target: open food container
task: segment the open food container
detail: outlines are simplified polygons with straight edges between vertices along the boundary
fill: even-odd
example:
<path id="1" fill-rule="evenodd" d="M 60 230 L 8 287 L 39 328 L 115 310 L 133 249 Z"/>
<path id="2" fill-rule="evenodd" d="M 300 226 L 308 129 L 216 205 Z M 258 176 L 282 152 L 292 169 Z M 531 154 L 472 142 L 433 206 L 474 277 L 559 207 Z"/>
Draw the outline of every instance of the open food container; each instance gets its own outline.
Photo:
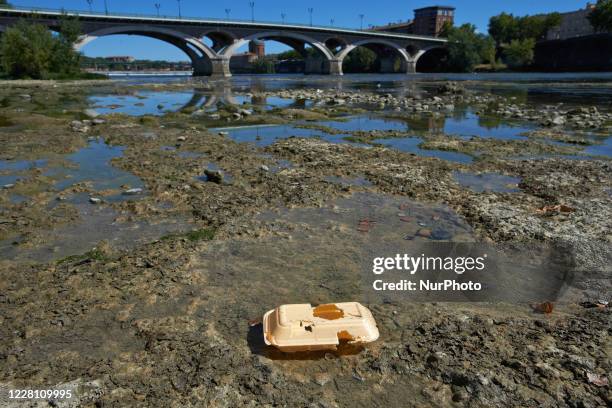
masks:
<path id="1" fill-rule="evenodd" d="M 285 352 L 313 351 L 322 350 L 336 350 L 341 343 L 354 344 L 364 344 L 378 340 L 379 332 L 371 312 L 361 304 L 356 302 L 341 303 L 327 304 L 313 307 L 309 304 L 297 304 L 283 305 L 267 312 L 263 318 L 263 324 L 264 340 L 267 345 L 272 345 Z"/>

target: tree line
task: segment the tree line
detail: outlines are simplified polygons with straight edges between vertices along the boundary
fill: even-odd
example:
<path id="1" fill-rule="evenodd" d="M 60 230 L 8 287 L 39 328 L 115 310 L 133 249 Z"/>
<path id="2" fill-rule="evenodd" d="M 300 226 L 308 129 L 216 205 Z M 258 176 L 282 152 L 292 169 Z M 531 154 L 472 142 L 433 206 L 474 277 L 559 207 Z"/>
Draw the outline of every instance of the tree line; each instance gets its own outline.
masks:
<path id="1" fill-rule="evenodd" d="M 73 46 L 80 36 L 81 30 L 80 24 L 77 19 L 65 16 L 61 18 L 56 34 L 52 33 L 48 28 L 42 25 L 29 23 L 23 20 L 12 26 L 7 28 L 0 38 L 0 62 L 1 70 L 0 75 L 14 79 L 68 79 L 92 77 L 80 71 L 81 55 L 74 50 Z M 0 0 L 0 6 L 6 7 L 6 1 Z"/>
<path id="2" fill-rule="evenodd" d="M 458 27 L 446 26 L 443 33 L 449 40 L 447 48 L 448 54 L 440 63 L 439 69 L 460 72 L 472 72 L 478 65 L 487 64 L 493 69 L 506 66 L 512 69 L 519 69 L 528 67 L 534 62 L 534 53 L 536 42 L 545 39 L 549 30 L 560 25 L 563 17 L 558 13 L 519 17 L 505 12 L 493 17 L 489 20 L 488 35 L 479 33 L 474 25 L 466 24 Z M 612 32 L 612 0 L 599 0 L 587 18 L 597 32 Z"/>

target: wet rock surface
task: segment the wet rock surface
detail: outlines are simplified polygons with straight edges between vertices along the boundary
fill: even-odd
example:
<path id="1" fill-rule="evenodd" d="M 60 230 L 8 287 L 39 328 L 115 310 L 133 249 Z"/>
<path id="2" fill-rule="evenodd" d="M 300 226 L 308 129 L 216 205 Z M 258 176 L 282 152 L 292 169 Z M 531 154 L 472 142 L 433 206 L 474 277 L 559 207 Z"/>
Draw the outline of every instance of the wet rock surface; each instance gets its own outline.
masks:
<path id="1" fill-rule="evenodd" d="M 301 121 L 313 127 L 367 111 L 412 123 L 415 113 L 430 118 L 466 109 L 541 125 L 541 108 L 496 95 L 474 91 L 458 83 L 441 82 L 409 95 L 312 89 L 255 92 L 251 95 L 313 101 L 309 107 L 276 107 L 265 111 L 247 103 L 242 106 L 218 105 L 212 114 L 194 114 L 199 108 L 141 116 L 114 114 L 97 116 L 87 110 L 87 93 L 68 84 L 33 88 L 31 83 L 3 90 L 0 116 L 10 118 L 11 128 L 0 128 L 0 177 L 12 177 L 0 191 L 0 241 L 9 243 L 13 254 L 43 249 L 53 232 L 79 224 L 88 213 L 80 212 L 75 196 L 100 199 L 95 205 L 86 202 L 88 210 L 112 213 L 107 224 L 161 224 L 180 221 L 180 228 L 162 231 L 136 243 L 128 250 L 111 235 L 81 254 L 26 259 L 4 252 L 0 258 L 0 388 L 51 388 L 68 384 L 78 391 L 74 406 L 444 406 L 605 406 L 611 404 L 609 347 L 610 309 L 598 301 L 609 301 L 612 212 L 610 203 L 611 163 L 606 157 L 577 160 L 563 155 L 581 155 L 574 128 L 588 126 L 605 133 L 610 125 L 610 113 L 599 107 L 549 109 L 551 119 L 524 140 L 467 138 L 436 131 L 419 132 L 423 148 L 459 152 L 475 158 L 468 164 L 415 155 L 372 143 L 381 138 L 415 136 L 414 131 L 336 130 L 360 143 L 331 143 L 320 138 L 288 137 L 265 146 L 237 142 L 215 128 L 223 125 L 286 124 Z M 258 328 L 247 323 L 280 303 L 322 303 L 356 299 L 361 293 L 350 255 L 376 231 L 386 228 L 381 222 L 338 223 L 332 216 L 305 216 L 313 209 L 325 210 L 321 214 L 344 214 L 334 200 L 348 199 L 362 193 L 414 201 L 427 208 L 446 207 L 466 230 L 450 231 L 438 222 L 421 225 L 397 207 L 401 234 L 420 240 L 469 240 L 510 246 L 513 242 L 552 242 L 564 246 L 578 270 L 591 274 L 548 314 L 525 304 L 418 303 L 396 302 L 370 305 L 382 335 L 379 341 L 359 353 L 290 356 L 263 347 Z M 73 184 L 46 170 L 57 163 L 73 167 L 66 157 L 89 147 L 94 139 L 122 150 L 108 164 L 142 182 L 100 186 L 92 176 Z M 456 181 L 456 172 L 494 173 L 520 181 L 512 191 L 474 190 Z M 130 86 L 91 83 L 107 92 L 128 93 Z M 182 89 L 183 84 L 148 86 L 153 90 Z M 541 139 L 565 142 L 556 146 Z"/>

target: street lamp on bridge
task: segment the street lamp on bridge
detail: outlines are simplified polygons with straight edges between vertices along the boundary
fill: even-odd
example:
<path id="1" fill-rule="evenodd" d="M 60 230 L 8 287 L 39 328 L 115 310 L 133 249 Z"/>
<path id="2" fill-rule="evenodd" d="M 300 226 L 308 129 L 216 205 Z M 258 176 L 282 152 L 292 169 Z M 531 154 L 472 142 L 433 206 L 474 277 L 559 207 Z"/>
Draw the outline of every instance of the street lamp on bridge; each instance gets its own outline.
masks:
<path id="1" fill-rule="evenodd" d="M 285 23 L 286 14 L 285 13 L 281 13 L 282 24 L 286 24 Z"/>
<path id="2" fill-rule="evenodd" d="M 251 21 L 254 22 L 255 20 L 255 16 L 254 11 L 255 3 L 256 2 L 252 1 L 248 3 L 251 8 Z"/>
<path id="3" fill-rule="evenodd" d="M 231 10 L 230 8 L 226 8 L 225 11 L 226 15 L 226 19 L 229 20 L 230 20 L 230 16 Z"/>
<path id="4" fill-rule="evenodd" d="M 107 0 L 104 0 L 105 14 L 107 15 L 109 14 L 108 3 L 107 5 Z"/>
<path id="5" fill-rule="evenodd" d="M 331 19 L 330 20 L 330 24 L 333 28 L 335 21 L 335 19 L 333 18 Z"/>
<path id="6" fill-rule="evenodd" d="M 177 0 L 178 5 L 178 9 L 179 19 L 182 19 L 181 4 L 181 0 Z"/>
<path id="7" fill-rule="evenodd" d="M 359 14 L 360 20 L 360 29 L 363 30 L 363 22 L 365 15 L 363 14 Z"/>
<path id="8" fill-rule="evenodd" d="M 89 6 L 89 10 L 91 14 L 93 12 L 92 3 L 93 5 L 93 0 L 86 0 Z"/>
<path id="9" fill-rule="evenodd" d="M 312 8 L 308 8 L 308 11 L 310 15 L 310 26 L 313 26 L 313 13 L 314 9 Z"/>
<path id="10" fill-rule="evenodd" d="M 156 9 L 157 13 L 157 17 L 160 17 L 160 10 L 161 4 L 159 3 L 155 3 L 154 5 Z"/>

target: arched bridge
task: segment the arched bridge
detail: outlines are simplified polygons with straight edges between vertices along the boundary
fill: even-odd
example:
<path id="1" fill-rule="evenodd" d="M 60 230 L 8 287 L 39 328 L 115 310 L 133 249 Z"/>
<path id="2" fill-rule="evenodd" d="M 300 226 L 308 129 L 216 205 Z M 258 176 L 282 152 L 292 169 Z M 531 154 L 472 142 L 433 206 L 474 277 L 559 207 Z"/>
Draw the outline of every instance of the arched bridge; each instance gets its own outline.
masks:
<path id="1" fill-rule="evenodd" d="M 195 19 L 120 15 L 15 9 L 2 9 L 0 13 L 0 30 L 23 19 L 45 25 L 52 30 L 57 30 L 63 15 L 78 16 L 83 34 L 76 46 L 77 50 L 99 37 L 120 34 L 147 36 L 167 42 L 181 49 L 191 59 L 196 76 L 208 75 L 222 77 L 230 77 L 230 59 L 240 47 L 252 40 L 274 40 L 290 46 L 305 57 L 305 73 L 343 75 L 343 60 L 354 49 L 361 46 L 372 50 L 379 56 L 381 72 L 415 72 L 418 59 L 428 51 L 445 45 L 446 39 L 413 35 L 302 25 L 203 19 Z M 209 39 L 207 46 L 205 38 Z"/>

